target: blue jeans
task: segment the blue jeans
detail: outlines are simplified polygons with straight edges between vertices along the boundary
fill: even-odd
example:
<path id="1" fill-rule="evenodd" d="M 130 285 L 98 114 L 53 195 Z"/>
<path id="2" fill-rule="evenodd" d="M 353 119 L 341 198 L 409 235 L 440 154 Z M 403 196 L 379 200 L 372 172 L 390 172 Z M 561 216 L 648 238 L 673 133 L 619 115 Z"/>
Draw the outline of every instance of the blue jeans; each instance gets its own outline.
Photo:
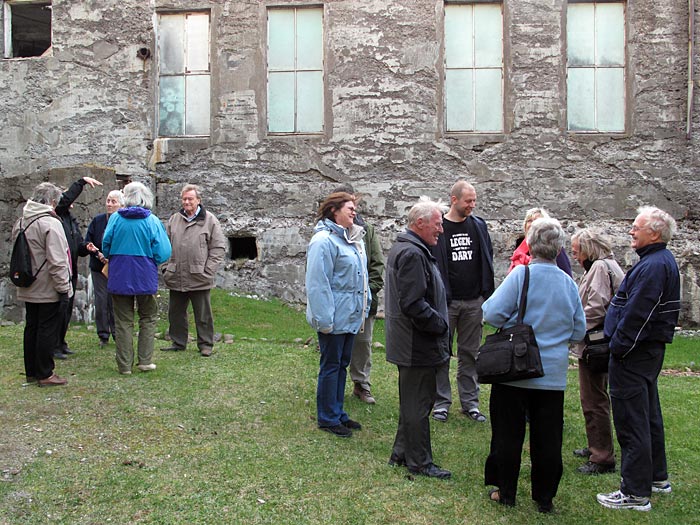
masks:
<path id="1" fill-rule="evenodd" d="M 351 358 L 353 344 L 355 335 L 350 333 L 342 334 L 326 334 L 318 333 L 320 352 L 320 365 L 317 388 L 317 422 L 319 427 L 328 427 L 338 425 L 350 419 L 343 408 L 347 372 L 347 368 Z"/>

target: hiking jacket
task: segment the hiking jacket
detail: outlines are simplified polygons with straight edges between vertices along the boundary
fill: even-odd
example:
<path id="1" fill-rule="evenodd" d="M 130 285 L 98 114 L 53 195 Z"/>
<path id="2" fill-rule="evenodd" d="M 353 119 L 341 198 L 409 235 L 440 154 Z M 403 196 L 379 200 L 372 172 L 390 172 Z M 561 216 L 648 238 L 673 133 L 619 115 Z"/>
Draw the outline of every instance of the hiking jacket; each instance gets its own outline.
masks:
<path id="1" fill-rule="evenodd" d="M 437 367 L 448 361 L 450 357 L 448 325 L 448 313 L 446 292 L 436 261 L 429 248 L 420 237 L 408 229 L 407 231 L 399 234 L 388 255 L 386 270 L 385 289 L 385 314 L 386 358 L 388 362 L 401 366 L 414 367 Z"/>
<path id="2" fill-rule="evenodd" d="M 586 330 L 595 329 L 603 325 L 607 309 L 624 276 L 623 271 L 611 255 L 610 256 L 604 259 L 595 260 L 587 271 L 581 276 L 578 288 L 586 319 Z M 585 342 L 573 344 L 570 351 L 575 357 L 580 358 L 585 347 Z"/>
<path id="3" fill-rule="evenodd" d="M 12 240 L 13 246 L 21 228 L 26 227 L 33 219 L 40 217 L 26 229 L 25 236 L 31 253 L 32 269 L 36 276 L 36 280 L 29 288 L 17 287 L 17 300 L 33 303 L 53 303 L 59 301 L 59 293 L 67 293 L 70 297 L 73 293 L 71 282 L 71 271 L 68 244 L 60 221 L 51 206 L 28 200 L 23 209 L 22 219 L 18 220 L 12 230 Z"/>
<path id="4" fill-rule="evenodd" d="M 107 213 L 102 213 L 95 216 L 88 226 L 85 238 L 85 243 L 91 242 L 102 252 L 102 241 L 109 217 Z M 91 271 L 101 272 L 104 265 L 100 260 L 97 255 L 90 253 L 89 267 Z"/>
<path id="5" fill-rule="evenodd" d="M 70 208 L 73 203 L 81 194 L 86 183 L 82 177 L 71 184 L 71 185 L 62 195 L 55 209 L 55 212 L 62 224 L 71 254 L 71 264 L 73 274 L 72 280 L 77 283 L 78 265 L 77 261 L 79 256 L 83 257 L 89 254 L 78 223 L 74 216 L 70 212 Z"/>
<path id="6" fill-rule="evenodd" d="M 139 207 L 120 208 L 110 216 L 104 235 L 102 245 L 102 252 L 109 261 L 108 292 L 112 294 L 123 295 L 152 295 L 158 291 L 158 265 L 168 260 L 171 254 L 171 246 L 161 221 L 147 209 Z"/>
<path id="7" fill-rule="evenodd" d="M 166 231 L 172 247 L 172 256 L 162 268 L 164 281 L 167 288 L 182 292 L 213 289 L 215 276 L 224 258 L 226 250 L 226 241 L 219 222 L 215 216 L 200 206 L 200 213 L 191 221 L 187 221 L 184 210 L 174 214 L 170 218 L 166 226 Z"/>
<path id="8" fill-rule="evenodd" d="M 379 293 L 382 289 L 384 284 L 383 276 L 384 268 L 384 259 L 378 236 L 376 234 L 374 226 L 365 222 L 358 213 L 355 219 L 355 223 L 365 229 L 364 243 L 367 261 L 368 276 L 371 293 L 371 303 L 369 315 L 376 315 L 379 301 Z"/>
<path id="9" fill-rule="evenodd" d="M 675 259 L 664 243 L 655 243 L 636 250 L 641 260 L 630 269 L 623 280 L 608 309 L 605 319 L 604 329 L 605 335 L 611 339 L 610 344 L 611 354 L 618 359 L 623 359 L 643 342 L 671 343 L 680 312 L 680 281 L 679 270 Z"/>
<path id="10" fill-rule="evenodd" d="M 318 332 L 328 334 L 357 333 L 363 326 L 364 320 L 369 312 L 371 297 L 368 279 L 366 255 L 364 249 L 363 239 L 365 232 L 364 228 L 354 224 L 348 230 L 328 219 L 322 219 L 314 228 L 314 233 L 307 250 L 306 286 L 307 302 L 306 314 L 307 322 Z"/>

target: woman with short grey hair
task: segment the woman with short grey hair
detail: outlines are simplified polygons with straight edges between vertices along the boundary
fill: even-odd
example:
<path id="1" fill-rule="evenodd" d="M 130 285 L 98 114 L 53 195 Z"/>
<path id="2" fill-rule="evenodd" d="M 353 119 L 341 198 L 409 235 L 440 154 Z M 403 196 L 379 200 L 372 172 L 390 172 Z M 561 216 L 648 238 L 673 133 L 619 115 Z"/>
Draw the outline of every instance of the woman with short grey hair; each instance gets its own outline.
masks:
<path id="1" fill-rule="evenodd" d="M 586 463 L 576 470 L 580 473 L 589 475 L 615 472 L 615 461 L 607 371 L 601 372 L 595 371 L 581 359 L 585 344 L 579 343 L 572 346 L 572 353 L 578 360 L 578 371 L 580 390 L 580 402 L 584 416 L 587 439 L 587 446 L 573 451 L 575 456 L 587 459 Z M 585 314 L 587 330 L 602 328 L 607 308 L 625 274 L 613 257 L 610 239 L 599 230 L 588 228 L 576 232 L 572 237 L 572 255 L 584 269 L 584 273 L 579 282 L 579 293 Z"/>
<path id="2" fill-rule="evenodd" d="M 153 203 L 153 193 L 140 182 L 132 182 L 123 189 L 125 207 L 120 209 L 109 218 L 102 242 L 103 255 L 109 260 L 108 290 L 112 297 L 115 318 L 116 358 L 119 374 L 131 375 L 134 357 L 133 338 L 135 304 L 139 318 L 137 368 L 143 372 L 155 370 L 157 366 L 152 361 L 158 308 L 155 296 L 158 289 L 158 266 L 169 259 L 171 252 L 171 245 L 162 222 L 150 210 Z"/>
<path id="3" fill-rule="evenodd" d="M 564 246 L 565 235 L 558 221 L 550 218 L 540 218 L 533 222 L 528 232 L 527 240 L 532 256 L 529 264 L 517 266 L 482 306 L 485 321 L 496 327 L 510 327 L 517 323 L 519 301 L 527 269 L 529 273 L 529 285 L 527 289 L 527 305 L 523 322 L 532 326 L 539 348 L 544 371 L 543 377 L 493 385 L 491 390 L 490 415 L 492 434 L 490 452 L 485 464 L 485 484 L 496 486 L 488 492 L 490 499 L 509 506 L 515 505 L 522 450 L 526 429 L 526 416 L 529 417 L 532 497 L 541 512 L 552 513 L 553 503 L 563 471 L 561 452 L 563 435 L 563 413 L 568 363 L 568 346 L 570 342 L 582 340 L 585 334 L 585 317 L 575 282 L 557 267 L 555 259 Z"/>

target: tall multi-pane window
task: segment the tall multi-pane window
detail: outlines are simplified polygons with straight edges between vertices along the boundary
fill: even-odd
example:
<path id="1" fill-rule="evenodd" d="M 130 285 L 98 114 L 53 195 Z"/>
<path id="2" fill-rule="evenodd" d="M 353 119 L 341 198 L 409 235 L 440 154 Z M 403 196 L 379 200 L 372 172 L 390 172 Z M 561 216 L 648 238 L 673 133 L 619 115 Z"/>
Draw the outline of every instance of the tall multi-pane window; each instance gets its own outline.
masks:
<path id="1" fill-rule="evenodd" d="M 162 137 L 197 136 L 207 136 L 210 132 L 210 21 L 209 13 L 195 12 L 194 13 L 158 14 L 158 68 L 159 74 L 158 135 Z"/>
<path id="2" fill-rule="evenodd" d="M 323 12 L 321 8 L 269 8 L 268 13 L 268 47 L 267 51 L 268 71 L 267 85 L 268 103 L 268 131 L 272 133 L 317 133 L 323 131 Z"/>
<path id="3" fill-rule="evenodd" d="M 502 3 L 476 3 L 472 4 L 445 4 L 445 124 L 447 132 L 502 132 L 504 128 L 503 119 L 503 17 Z"/>
<path id="4" fill-rule="evenodd" d="M 625 126 L 625 3 L 584 2 L 586 3 L 570 3 L 567 8 L 567 100 L 568 130 L 578 132 L 624 132 Z"/>

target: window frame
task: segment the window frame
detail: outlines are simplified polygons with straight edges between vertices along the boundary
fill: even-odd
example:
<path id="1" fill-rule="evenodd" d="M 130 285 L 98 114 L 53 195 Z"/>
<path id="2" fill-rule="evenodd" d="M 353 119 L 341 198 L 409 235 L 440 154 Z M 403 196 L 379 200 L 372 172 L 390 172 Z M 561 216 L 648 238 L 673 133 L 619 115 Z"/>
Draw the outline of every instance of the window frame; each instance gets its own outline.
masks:
<path id="1" fill-rule="evenodd" d="M 630 66 L 628 40 L 629 30 L 628 26 L 629 20 L 629 4 L 627 0 L 568 0 L 565 5 L 567 9 L 564 13 L 565 21 L 563 54 L 565 58 L 563 62 L 564 72 L 564 85 L 563 94 L 565 102 L 564 120 L 563 124 L 565 131 L 569 134 L 582 137 L 619 136 L 625 136 L 629 134 L 631 108 L 633 101 L 630 95 Z M 623 66 L 602 66 L 595 63 L 587 66 L 569 66 L 569 29 L 570 19 L 568 10 L 570 4 L 590 4 L 594 5 L 601 4 L 621 4 L 623 11 L 622 31 L 623 51 Z M 622 130 L 601 130 L 598 121 L 596 103 L 597 90 L 594 94 L 593 105 L 595 129 L 571 129 L 569 118 L 570 114 L 569 93 L 569 75 L 570 69 L 594 69 L 594 84 L 599 69 L 622 69 L 622 84 L 621 89 L 622 97 Z"/>
<path id="2" fill-rule="evenodd" d="M 53 0 L 3 0 L 3 10 L 2 14 L 3 20 L 3 58 L 7 60 L 14 60 L 40 58 L 53 55 Z M 12 41 L 13 40 L 12 21 L 13 16 L 12 11 L 13 6 L 28 6 L 30 5 L 48 7 L 50 14 L 50 25 L 48 38 L 49 42 L 48 48 L 40 55 L 20 56 L 14 56 L 14 51 Z"/>
<path id="3" fill-rule="evenodd" d="M 262 128 L 266 136 L 278 138 L 303 136 L 314 137 L 324 137 L 329 129 L 326 112 L 328 106 L 326 60 L 328 51 L 326 47 L 326 27 L 327 13 L 323 4 L 291 4 L 287 5 L 276 3 L 263 6 L 265 64 L 265 83 L 264 87 L 265 99 L 265 112 L 262 123 Z M 271 11 L 293 11 L 295 20 L 293 32 L 294 42 L 294 59 L 295 65 L 293 69 L 276 68 L 271 70 L 270 61 L 270 20 L 269 15 Z M 271 103 L 270 88 L 270 72 L 275 73 L 294 73 L 294 87 L 295 91 L 292 102 L 294 106 L 293 125 L 293 131 L 271 131 L 270 126 Z M 318 10 L 321 16 L 319 49 L 321 64 L 320 69 L 300 69 L 296 67 L 298 58 L 297 51 L 298 35 L 296 22 L 298 12 L 304 10 Z M 320 129 L 311 131 L 307 130 L 299 130 L 298 111 L 299 99 L 296 92 L 297 86 L 297 75 L 298 71 L 307 72 L 320 72 L 321 76 L 320 95 Z"/>
<path id="4" fill-rule="evenodd" d="M 170 140 L 211 139 L 213 127 L 212 96 L 212 89 L 214 78 L 212 72 L 212 49 L 213 41 L 212 28 L 213 14 L 210 9 L 190 9 L 186 10 L 158 10 L 155 14 L 155 20 L 156 76 L 155 133 L 156 139 Z M 207 120 L 208 128 L 206 133 L 195 133 L 187 134 L 187 94 L 183 92 L 183 134 L 179 135 L 173 134 L 161 134 L 161 126 L 160 122 L 161 112 L 161 78 L 177 78 L 182 77 L 187 87 L 187 77 L 202 77 L 207 76 L 209 83 L 209 94 Z M 207 26 L 207 41 L 206 45 L 207 55 L 207 69 L 194 69 L 188 72 L 187 63 L 187 43 L 183 41 L 183 73 L 162 73 L 162 62 L 160 40 L 161 33 L 160 25 L 161 16 L 183 16 L 185 26 L 189 15 L 207 15 L 208 19 Z"/>
<path id="5" fill-rule="evenodd" d="M 509 127 L 508 115 L 509 99 L 507 72 L 509 68 L 510 58 L 507 52 L 508 44 L 508 34 L 506 30 L 508 17 L 507 6 L 503 0 L 444 0 L 441 21 L 442 32 L 441 59 L 442 73 L 440 81 L 441 102 L 440 111 L 440 125 L 446 135 L 466 137 L 485 137 L 489 140 L 498 140 L 506 134 Z M 472 16 L 476 7 L 487 4 L 500 6 L 500 26 L 501 30 L 500 41 L 500 67 L 490 66 L 480 67 L 473 63 L 468 69 L 473 72 L 488 70 L 500 70 L 500 129 L 477 129 L 476 115 L 476 92 L 472 91 L 472 115 L 474 119 L 474 129 L 448 129 L 448 89 L 447 75 L 450 70 L 454 71 L 466 69 L 459 67 L 447 67 L 447 30 L 446 26 L 447 16 L 447 8 L 453 6 L 472 6 Z M 471 85 L 475 85 L 476 81 L 472 75 Z M 475 37 L 472 33 L 472 43 Z"/>

